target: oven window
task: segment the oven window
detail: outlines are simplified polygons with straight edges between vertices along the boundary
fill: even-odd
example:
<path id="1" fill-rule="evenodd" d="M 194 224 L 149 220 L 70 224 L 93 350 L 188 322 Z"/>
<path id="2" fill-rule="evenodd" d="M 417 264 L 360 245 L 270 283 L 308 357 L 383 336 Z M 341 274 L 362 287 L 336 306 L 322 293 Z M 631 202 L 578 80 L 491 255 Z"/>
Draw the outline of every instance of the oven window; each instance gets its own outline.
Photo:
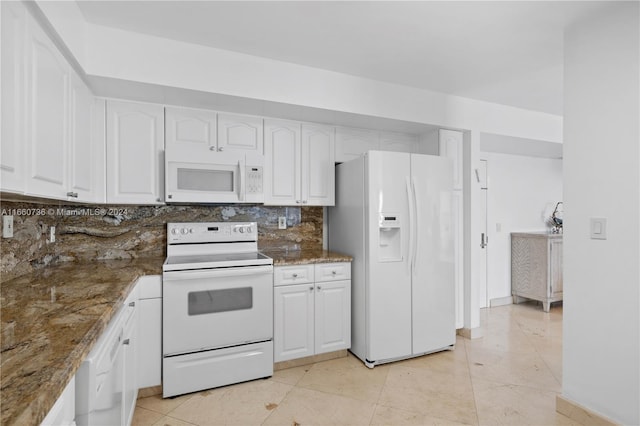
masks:
<path id="1" fill-rule="evenodd" d="M 226 170 L 198 169 L 181 168 L 177 168 L 177 189 L 182 190 L 202 191 L 225 192 L 234 192 L 233 184 L 234 172 Z"/>
<path id="2" fill-rule="evenodd" d="M 238 288 L 192 292 L 188 293 L 188 313 L 190 316 L 239 310 L 252 309 L 252 287 Z"/>

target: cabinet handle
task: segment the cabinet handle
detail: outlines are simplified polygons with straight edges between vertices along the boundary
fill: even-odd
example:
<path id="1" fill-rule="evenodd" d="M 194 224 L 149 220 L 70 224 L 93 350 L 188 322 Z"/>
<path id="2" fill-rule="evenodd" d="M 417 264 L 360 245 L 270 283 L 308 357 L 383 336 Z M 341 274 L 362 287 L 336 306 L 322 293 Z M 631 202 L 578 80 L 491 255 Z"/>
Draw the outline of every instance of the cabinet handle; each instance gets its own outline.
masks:
<path id="1" fill-rule="evenodd" d="M 304 200 L 303 203 L 303 204 L 307 204 L 308 200 Z"/>
<path id="2" fill-rule="evenodd" d="M 210 151 L 216 151 L 217 148 L 215 146 L 211 146 L 209 147 Z"/>
<path id="3" fill-rule="evenodd" d="M 300 204 L 302 202 L 300 200 L 296 200 L 296 204 Z"/>
<path id="4" fill-rule="evenodd" d="M 332 276 L 333 274 L 335 276 L 337 273 L 334 269 L 332 272 Z"/>
<path id="5" fill-rule="evenodd" d="M 314 288 L 312 285 L 310 288 L 309 286 L 309 291 L 313 291 L 314 289 Z"/>
<path id="6" fill-rule="evenodd" d="M 126 339 L 123 341 L 123 345 L 129 345 L 130 343 L 130 339 Z"/>
<path id="7" fill-rule="evenodd" d="M 298 276 L 298 274 L 297 273 L 293 273 L 292 276 L 293 278 L 297 278 Z"/>
<path id="8" fill-rule="evenodd" d="M 159 198 L 157 198 L 156 201 L 157 202 L 159 203 L 163 201 Z M 171 194 L 169 197 L 170 198 L 172 198 Z"/>
<path id="9" fill-rule="evenodd" d="M 219 147 L 218 150 L 220 152 L 222 152 L 224 149 L 224 147 Z"/>
<path id="10" fill-rule="evenodd" d="M 135 307 L 135 301 L 131 302 L 128 304 L 128 306 L 133 307 Z"/>
<path id="11" fill-rule="evenodd" d="M 318 292 L 319 291 L 321 290 L 321 286 L 319 284 L 317 287 Z"/>
<path id="12" fill-rule="evenodd" d="M 74 192 L 67 192 L 67 194 L 65 194 L 69 197 L 76 198 L 78 198 L 78 193 Z"/>

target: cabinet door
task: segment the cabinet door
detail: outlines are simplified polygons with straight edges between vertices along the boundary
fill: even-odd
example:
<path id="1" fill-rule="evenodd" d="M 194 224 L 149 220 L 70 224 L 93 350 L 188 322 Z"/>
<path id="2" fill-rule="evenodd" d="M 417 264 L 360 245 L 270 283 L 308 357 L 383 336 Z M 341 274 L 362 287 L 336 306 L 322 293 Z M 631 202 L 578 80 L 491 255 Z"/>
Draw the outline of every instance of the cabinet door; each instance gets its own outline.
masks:
<path id="1" fill-rule="evenodd" d="M 562 297 L 563 291 L 563 243 L 561 239 L 550 239 L 549 248 L 549 253 L 550 259 L 549 263 L 550 271 L 550 281 L 549 296 L 553 298 L 558 297 Z"/>
<path id="2" fill-rule="evenodd" d="M 262 155 L 264 153 L 263 140 L 263 119 L 259 117 L 237 115 L 225 114 L 218 114 L 218 151 L 235 151 L 255 153 Z"/>
<path id="3" fill-rule="evenodd" d="M 160 386 L 161 380 L 162 344 L 161 345 L 162 331 L 162 298 L 152 298 L 139 300 L 139 330 L 138 334 L 139 338 L 137 374 L 138 374 L 138 387 L 143 388 L 155 386 Z"/>
<path id="4" fill-rule="evenodd" d="M 93 95 L 79 77 L 72 73 L 71 77 L 70 100 L 70 126 L 69 149 L 69 199 L 80 201 L 100 201 L 95 199 L 95 186 L 93 157 L 97 154 L 93 140 L 93 124 L 95 106 Z"/>
<path id="5" fill-rule="evenodd" d="M 350 348 L 351 342 L 350 332 L 351 280 L 344 281 L 324 282 L 316 284 L 315 305 L 315 354 Z"/>
<path id="6" fill-rule="evenodd" d="M 314 355 L 314 287 L 313 283 L 274 287 L 274 361 L 277 362 Z"/>
<path id="7" fill-rule="evenodd" d="M 194 158 L 200 158 L 212 156 L 217 152 L 217 112 L 193 109 L 170 107 L 165 108 L 166 134 L 166 150 L 178 150 L 182 153 L 195 156 Z"/>
<path id="8" fill-rule="evenodd" d="M 25 88 L 24 69 L 25 13 L 24 6 L 18 2 L 6 2 L 0 2 L 1 14 L 0 36 L 1 74 L 0 101 L 1 105 L 0 148 L 0 190 L 20 193 L 24 191 L 24 133 L 25 129 L 24 112 L 24 92 Z"/>
<path id="9" fill-rule="evenodd" d="M 453 184 L 453 189 L 463 189 L 463 170 L 462 166 L 463 162 L 463 133 L 459 131 L 440 129 L 439 132 L 439 155 L 453 159 L 453 171 L 454 175 Z"/>
<path id="10" fill-rule="evenodd" d="M 28 98 L 27 166 L 26 194 L 56 199 L 67 199 L 67 164 L 68 142 L 69 80 L 70 68 L 63 57 L 52 42 L 34 20 L 28 19 L 27 43 L 28 73 Z"/>
<path id="11" fill-rule="evenodd" d="M 137 374 L 138 326 L 138 309 L 134 304 L 133 309 L 128 321 L 124 324 L 123 333 L 124 359 L 122 395 L 123 400 L 122 405 L 122 425 L 130 425 L 133 417 L 138 390 Z M 136 303 L 136 300 L 131 303 Z"/>
<path id="12" fill-rule="evenodd" d="M 301 177 L 302 200 L 303 204 L 318 206 L 335 206 L 335 129 L 329 126 L 309 125 L 305 124 L 302 127 L 302 139 L 301 154 L 302 158 Z"/>
<path id="13" fill-rule="evenodd" d="M 380 134 L 380 150 L 389 151 L 400 152 L 415 153 L 417 150 L 417 142 L 418 140 L 416 136 L 402 133 L 385 132 Z"/>
<path id="14" fill-rule="evenodd" d="M 163 151 L 164 143 L 164 112 L 162 106 L 149 104 L 115 101 L 107 101 L 107 203 L 137 204 L 161 204 L 163 199 L 164 167 Z"/>
<path id="15" fill-rule="evenodd" d="M 378 132 L 363 129 L 339 128 L 336 128 L 336 147 L 335 162 L 345 162 L 359 157 L 369 150 L 379 150 L 379 136 Z"/>
<path id="16" fill-rule="evenodd" d="M 299 123 L 286 121 L 269 120 L 265 122 L 265 158 L 264 181 L 264 205 L 301 205 L 301 150 L 301 129 Z"/>

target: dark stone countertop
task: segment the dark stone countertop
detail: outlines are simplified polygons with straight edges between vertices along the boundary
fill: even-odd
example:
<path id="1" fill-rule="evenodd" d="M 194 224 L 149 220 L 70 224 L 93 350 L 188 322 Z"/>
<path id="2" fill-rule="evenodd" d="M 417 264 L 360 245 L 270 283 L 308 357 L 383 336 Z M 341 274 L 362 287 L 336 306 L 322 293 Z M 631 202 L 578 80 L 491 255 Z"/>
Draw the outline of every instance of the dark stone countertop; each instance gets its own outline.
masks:
<path id="1" fill-rule="evenodd" d="M 274 259 L 274 266 L 298 265 L 303 264 L 325 263 L 344 262 L 350 262 L 354 259 L 350 256 L 321 249 L 323 248 L 313 249 L 307 249 L 309 248 L 291 250 L 276 248 L 266 248 L 261 250 L 262 253 Z"/>
<path id="2" fill-rule="evenodd" d="M 95 261 L 86 263 L 70 263 L 52 266 L 0 283 L 1 333 L 0 351 L 1 357 L 0 370 L 1 396 L 2 402 L 0 417 L 2 424 L 40 424 L 49 411 L 124 301 L 141 275 L 161 275 L 164 258 L 141 258 L 132 260 Z"/>

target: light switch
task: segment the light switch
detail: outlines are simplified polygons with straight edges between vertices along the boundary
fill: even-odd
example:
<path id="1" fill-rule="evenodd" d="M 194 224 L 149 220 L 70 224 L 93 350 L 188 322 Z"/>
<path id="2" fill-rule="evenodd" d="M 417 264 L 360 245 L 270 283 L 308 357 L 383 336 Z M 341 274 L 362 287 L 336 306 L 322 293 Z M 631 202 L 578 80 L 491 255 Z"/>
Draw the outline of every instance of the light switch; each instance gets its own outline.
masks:
<path id="1" fill-rule="evenodd" d="M 590 220 L 591 234 L 590 232 L 591 239 L 597 239 L 606 240 L 606 218 L 591 218 Z"/>

